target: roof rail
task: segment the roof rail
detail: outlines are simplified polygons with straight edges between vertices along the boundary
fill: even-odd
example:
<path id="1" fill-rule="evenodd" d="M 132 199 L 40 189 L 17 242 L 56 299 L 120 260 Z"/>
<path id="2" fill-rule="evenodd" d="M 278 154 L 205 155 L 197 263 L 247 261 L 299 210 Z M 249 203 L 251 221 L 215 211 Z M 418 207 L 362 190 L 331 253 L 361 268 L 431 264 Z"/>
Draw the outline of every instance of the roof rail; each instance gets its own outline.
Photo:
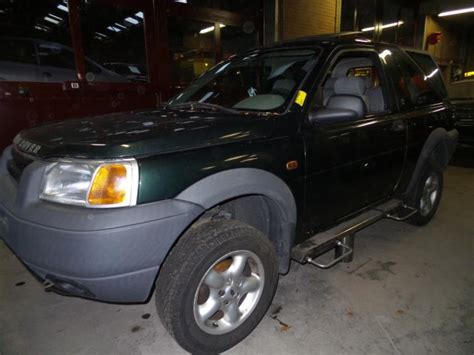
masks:
<path id="1" fill-rule="evenodd" d="M 360 35 L 364 32 L 358 31 L 347 31 L 345 32 L 333 33 L 314 35 L 302 37 L 291 39 L 280 41 L 280 43 L 297 42 L 301 41 L 318 40 L 328 40 L 328 41 L 332 40 L 352 38 L 363 38 L 368 40 L 372 40 L 370 39 Z"/>

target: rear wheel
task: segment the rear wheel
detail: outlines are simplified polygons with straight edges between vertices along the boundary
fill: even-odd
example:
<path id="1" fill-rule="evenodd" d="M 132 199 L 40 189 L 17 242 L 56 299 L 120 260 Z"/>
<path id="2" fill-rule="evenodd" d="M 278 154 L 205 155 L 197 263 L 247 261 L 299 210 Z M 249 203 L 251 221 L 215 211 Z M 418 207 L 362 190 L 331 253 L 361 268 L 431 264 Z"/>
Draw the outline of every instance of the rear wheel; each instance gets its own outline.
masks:
<path id="1" fill-rule="evenodd" d="M 443 186 L 443 173 L 439 170 L 430 165 L 426 165 L 422 173 L 417 187 L 415 199 L 415 207 L 419 211 L 408 221 L 412 224 L 421 226 L 427 224 L 432 219 L 436 212 L 440 202 Z"/>
<path id="2" fill-rule="evenodd" d="M 156 301 L 158 312 L 165 326 L 183 348 L 192 353 L 217 353 L 227 350 L 245 338 L 259 323 L 272 301 L 278 280 L 278 268 L 276 255 L 270 242 L 264 235 L 254 228 L 234 220 L 210 221 L 190 229 L 178 242 L 171 252 L 163 266 L 157 282 Z"/>

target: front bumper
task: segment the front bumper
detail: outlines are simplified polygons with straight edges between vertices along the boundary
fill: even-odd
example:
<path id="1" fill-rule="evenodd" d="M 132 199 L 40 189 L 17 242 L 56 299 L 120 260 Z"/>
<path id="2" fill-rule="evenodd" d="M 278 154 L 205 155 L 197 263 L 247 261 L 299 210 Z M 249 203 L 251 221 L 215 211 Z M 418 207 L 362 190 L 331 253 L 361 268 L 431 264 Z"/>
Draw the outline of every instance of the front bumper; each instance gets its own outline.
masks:
<path id="1" fill-rule="evenodd" d="M 10 156 L 7 148 L 0 162 L 0 236 L 21 261 L 36 275 L 64 293 L 111 302 L 142 302 L 147 300 L 162 262 L 177 239 L 192 221 L 204 211 L 200 206 L 177 200 L 169 200 L 127 208 L 105 209 L 88 209 L 45 202 L 38 199 L 41 181 L 46 164 L 37 160 L 26 168 L 18 184 L 9 176 L 5 168 L 5 162 Z"/>

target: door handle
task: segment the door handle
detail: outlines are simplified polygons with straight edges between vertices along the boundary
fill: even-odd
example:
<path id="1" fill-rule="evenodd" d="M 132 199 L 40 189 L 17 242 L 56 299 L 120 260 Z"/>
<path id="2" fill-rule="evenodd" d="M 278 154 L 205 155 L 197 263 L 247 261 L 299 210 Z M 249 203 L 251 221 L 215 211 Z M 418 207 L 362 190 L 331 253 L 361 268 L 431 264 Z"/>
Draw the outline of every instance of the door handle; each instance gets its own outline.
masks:
<path id="1" fill-rule="evenodd" d="M 395 132 L 400 132 L 405 130 L 406 126 L 405 122 L 402 120 L 397 120 L 393 122 L 391 130 Z"/>

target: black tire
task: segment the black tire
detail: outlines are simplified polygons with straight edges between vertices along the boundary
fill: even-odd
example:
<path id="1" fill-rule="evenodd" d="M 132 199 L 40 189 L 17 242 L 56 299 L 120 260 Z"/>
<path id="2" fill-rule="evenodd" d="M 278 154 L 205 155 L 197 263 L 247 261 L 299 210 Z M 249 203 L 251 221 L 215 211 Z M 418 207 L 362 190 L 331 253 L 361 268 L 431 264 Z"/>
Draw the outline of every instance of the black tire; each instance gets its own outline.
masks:
<path id="1" fill-rule="evenodd" d="M 269 240 L 258 230 L 235 220 L 216 220 L 197 225 L 183 235 L 172 250 L 163 265 L 158 278 L 156 288 L 156 304 L 159 316 L 169 332 L 184 349 L 192 353 L 220 353 L 232 347 L 244 339 L 259 323 L 272 302 L 278 281 L 278 267 L 277 258 L 273 247 Z M 223 334 L 208 334 L 209 328 L 203 328 L 203 322 L 199 324 L 195 315 L 198 300 L 205 282 L 204 275 L 214 271 L 218 265 L 222 264 L 225 260 L 215 264 L 219 260 L 230 253 L 239 253 L 247 252 L 257 256 L 260 267 L 264 269 L 262 281 L 259 287 L 259 297 L 250 298 L 254 308 L 249 308 L 247 319 L 242 319 L 236 328 Z M 237 307 L 241 307 L 250 293 L 243 296 L 243 290 L 240 298 L 234 301 Z M 220 317 L 218 312 L 204 322 L 211 323 L 212 327 L 219 327 L 213 317 Z M 246 264 L 245 268 L 250 268 L 250 264 Z M 229 258 L 231 263 L 236 259 Z"/>
<path id="2" fill-rule="evenodd" d="M 407 221 L 411 224 L 421 226 L 427 224 L 434 216 L 438 208 L 441 199 L 443 187 L 443 174 L 441 170 L 429 164 L 426 164 L 420 176 L 420 178 L 417 184 L 416 191 L 412 205 L 419 211 Z M 426 186 L 430 184 L 429 179 L 431 179 L 431 184 L 436 184 L 432 188 L 431 192 L 428 191 Z M 428 204 L 426 202 L 428 197 L 429 201 L 429 208 L 427 208 Z"/>

